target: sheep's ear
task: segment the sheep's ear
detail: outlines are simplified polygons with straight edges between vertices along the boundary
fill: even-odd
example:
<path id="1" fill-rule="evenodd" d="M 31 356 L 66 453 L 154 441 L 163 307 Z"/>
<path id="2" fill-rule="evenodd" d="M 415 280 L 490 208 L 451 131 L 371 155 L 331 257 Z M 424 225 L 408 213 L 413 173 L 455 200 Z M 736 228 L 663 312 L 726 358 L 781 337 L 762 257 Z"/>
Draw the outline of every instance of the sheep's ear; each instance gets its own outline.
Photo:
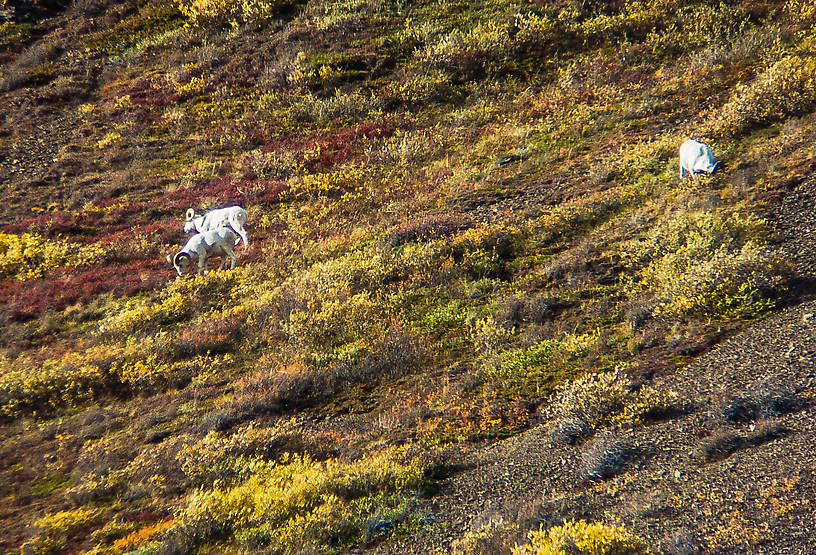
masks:
<path id="1" fill-rule="evenodd" d="M 195 211 L 193 208 L 189 208 L 186 213 L 186 221 L 191 221 L 195 216 Z"/>

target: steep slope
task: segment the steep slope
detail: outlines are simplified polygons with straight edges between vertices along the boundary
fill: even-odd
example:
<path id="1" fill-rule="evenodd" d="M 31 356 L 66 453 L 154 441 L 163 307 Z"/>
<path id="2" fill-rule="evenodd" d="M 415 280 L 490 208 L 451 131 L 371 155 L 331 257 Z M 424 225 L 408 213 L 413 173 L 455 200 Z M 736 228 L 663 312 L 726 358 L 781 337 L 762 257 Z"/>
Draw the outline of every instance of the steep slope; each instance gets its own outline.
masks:
<path id="1" fill-rule="evenodd" d="M 488 550 L 507 552 L 531 530 L 575 518 L 628 529 L 662 552 L 807 552 L 810 444 L 813 168 L 816 121 L 815 9 L 805 0 L 658 2 L 427 2 L 165 0 L 10 3 L 0 30 L 0 181 L 6 201 L 0 209 L 0 498 L 0 545 L 12 552 L 235 552 Z M 177 279 L 163 258 L 183 245 L 182 214 L 235 203 L 248 209 L 251 250 L 240 249 L 237 270 Z M 708 141 L 724 165 L 716 175 L 678 180 L 677 146 L 690 135 Z M 780 460 L 801 470 L 786 476 Z"/>

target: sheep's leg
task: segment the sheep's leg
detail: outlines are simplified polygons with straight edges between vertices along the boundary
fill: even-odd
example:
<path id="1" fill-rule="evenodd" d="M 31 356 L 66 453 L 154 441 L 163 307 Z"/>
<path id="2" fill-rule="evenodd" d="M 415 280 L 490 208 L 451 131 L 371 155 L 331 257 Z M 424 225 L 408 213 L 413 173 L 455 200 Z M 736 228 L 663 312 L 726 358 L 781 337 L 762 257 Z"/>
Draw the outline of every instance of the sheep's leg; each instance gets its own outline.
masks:
<path id="1" fill-rule="evenodd" d="M 223 247 L 224 254 L 229 257 L 231 262 L 230 269 L 234 269 L 236 265 L 237 259 L 232 248 L 228 245 L 226 243 Z"/>
<path id="2" fill-rule="evenodd" d="M 239 234 L 243 240 L 244 244 L 244 249 L 247 250 L 249 249 L 249 245 L 248 238 L 246 230 L 242 228 Z"/>
<path id="3" fill-rule="evenodd" d="M 198 274 L 203 275 L 207 272 L 208 268 L 207 254 L 202 249 L 199 253 L 198 269 L 199 267 Z"/>

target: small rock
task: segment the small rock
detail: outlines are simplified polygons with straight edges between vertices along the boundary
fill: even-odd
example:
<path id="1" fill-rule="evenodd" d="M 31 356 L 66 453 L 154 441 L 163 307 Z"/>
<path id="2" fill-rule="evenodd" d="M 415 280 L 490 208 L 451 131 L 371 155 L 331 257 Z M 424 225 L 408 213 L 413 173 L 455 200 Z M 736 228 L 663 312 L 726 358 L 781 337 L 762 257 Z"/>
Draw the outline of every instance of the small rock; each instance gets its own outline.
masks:
<path id="1" fill-rule="evenodd" d="M 803 323 L 812 323 L 814 315 L 813 313 L 807 313 L 803 314 L 802 319 Z"/>

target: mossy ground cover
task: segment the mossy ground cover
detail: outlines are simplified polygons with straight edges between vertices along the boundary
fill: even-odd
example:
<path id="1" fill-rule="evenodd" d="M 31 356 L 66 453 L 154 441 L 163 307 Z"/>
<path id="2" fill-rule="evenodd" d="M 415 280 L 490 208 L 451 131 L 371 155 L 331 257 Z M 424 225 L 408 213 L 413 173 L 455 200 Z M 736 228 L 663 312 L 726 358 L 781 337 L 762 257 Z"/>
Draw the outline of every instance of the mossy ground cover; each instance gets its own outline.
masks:
<path id="1" fill-rule="evenodd" d="M 3 330 L 0 336 L 0 404 L 4 497 L 26 509 L 5 515 L 8 548 L 127 550 L 264 549 L 337 551 L 372 546 L 424 526 L 415 500 L 431 485 L 437 450 L 512 435 L 532 424 L 537 406 L 582 375 L 623 370 L 637 379 L 691 357 L 697 346 L 774 310 L 786 297 L 789 272 L 764 216 L 792 178 L 801 177 L 814 127 L 812 88 L 816 74 L 808 54 L 816 15 L 807 2 L 623 2 L 614 7 L 570 0 L 542 5 L 501 2 L 125 2 L 84 2 L 32 27 L 4 23 L 0 40 L 9 52 L 0 100 L 10 115 L 1 126 L 0 153 L 19 156 L 32 172 L 2 174 L 27 197 L 3 212 L 0 259 Z M 251 243 L 235 271 L 175 279 L 162 260 L 182 243 L 181 216 L 191 206 L 202 209 L 238 202 L 249 210 Z M 716 176 L 678 181 L 675 149 L 690 134 L 709 140 L 725 166 Z M 13 150 L 12 143 L 43 122 L 74 121 L 54 159 L 44 161 Z M 216 474 L 205 479 L 185 454 L 210 452 Z M 36 515 L 42 524 L 26 528 L 26 515 Z"/>

